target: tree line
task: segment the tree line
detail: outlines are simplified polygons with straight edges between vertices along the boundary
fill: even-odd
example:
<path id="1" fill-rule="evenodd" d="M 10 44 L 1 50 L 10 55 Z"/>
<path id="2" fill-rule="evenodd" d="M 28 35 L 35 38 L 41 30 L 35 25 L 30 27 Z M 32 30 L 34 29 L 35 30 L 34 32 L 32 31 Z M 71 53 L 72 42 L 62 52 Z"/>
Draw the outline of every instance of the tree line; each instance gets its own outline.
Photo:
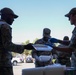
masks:
<path id="1" fill-rule="evenodd" d="M 27 55 L 31 55 L 32 50 L 26 50 L 26 48 L 22 54 L 23 56 L 23 54 L 27 56 Z M 31 40 L 25 40 L 27 41 L 21 43 L 24 45 L 25 45 L 31 42 L 29 41 Z M 12 56 L 14 57 L 19 53 L 12 52 Z M 37 38 L 32 42 L 34 44 L 36 40 L 37 42 L 38 38 Z"/>

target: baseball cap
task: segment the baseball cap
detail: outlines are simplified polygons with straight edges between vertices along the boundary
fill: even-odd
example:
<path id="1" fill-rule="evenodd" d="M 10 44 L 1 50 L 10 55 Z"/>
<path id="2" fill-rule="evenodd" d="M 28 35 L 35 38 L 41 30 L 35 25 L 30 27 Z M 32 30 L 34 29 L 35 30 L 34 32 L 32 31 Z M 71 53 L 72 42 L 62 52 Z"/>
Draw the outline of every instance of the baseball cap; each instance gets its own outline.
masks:
<path id="1" fill-rule="evenodd" d="M 50 37 L 51 30 L 48 28 L 44 28 L 43 31 L 43 36 L 46 37 Z"/>
<path id="2" fill-rule="evenodd" d="M 69 11 L 70 12 L 66 14 L 65 17 L 70 17 L 71 14 L 74 14 L 72 15 L 76 14 L 76 7 L 74 8 L 73 8 Z"/>
<path id="3" fill-rule="evenodd" d="M 14 16 L 14 18 L 17 18 L 19 16 L 15 14 L 12 9 L 6 7 L 0 10 L 1 15 L 2 14 L 10 14 Z"/>

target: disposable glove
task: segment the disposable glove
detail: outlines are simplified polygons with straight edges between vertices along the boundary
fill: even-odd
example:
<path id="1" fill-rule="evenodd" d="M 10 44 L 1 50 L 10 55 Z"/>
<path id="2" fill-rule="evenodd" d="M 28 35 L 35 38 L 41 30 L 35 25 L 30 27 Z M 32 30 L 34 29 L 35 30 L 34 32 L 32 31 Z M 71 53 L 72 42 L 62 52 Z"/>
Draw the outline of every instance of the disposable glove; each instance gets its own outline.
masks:
<path id="1" fill-rule="evenodd" d="M 50 41 L 52 43 L 58 43 L 58 39 L 54 38 L 51 38 Z"/>
<path id="2" fill-rule="evenodd" d="M 24 48 L 29 50 L 34 49 L 33 45 L 34 44 L 30 43 L 26 45 L 25 44 Z"/>

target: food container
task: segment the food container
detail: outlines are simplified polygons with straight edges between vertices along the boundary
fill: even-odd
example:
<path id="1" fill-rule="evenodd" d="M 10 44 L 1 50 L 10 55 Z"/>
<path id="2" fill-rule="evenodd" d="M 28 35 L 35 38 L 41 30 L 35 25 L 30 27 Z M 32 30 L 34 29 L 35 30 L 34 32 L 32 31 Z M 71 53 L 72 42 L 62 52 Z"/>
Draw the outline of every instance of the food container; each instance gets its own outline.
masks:
<path id="1" fill-rule="evenodd" d="M 51 46 L 40 44 L 35 44 L 32 46 L 36 49 L 34 50 L 41 51 L 52 51 L 53 48 Z"/>

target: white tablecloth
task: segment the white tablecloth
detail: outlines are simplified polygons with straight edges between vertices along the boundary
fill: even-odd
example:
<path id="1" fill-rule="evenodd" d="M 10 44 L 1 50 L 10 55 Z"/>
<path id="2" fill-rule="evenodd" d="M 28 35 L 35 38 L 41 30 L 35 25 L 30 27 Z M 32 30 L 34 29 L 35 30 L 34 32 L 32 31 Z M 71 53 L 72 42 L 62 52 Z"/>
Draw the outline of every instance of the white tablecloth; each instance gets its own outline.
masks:
<path id="1" fill-rule="evenodd" d="M 42 67 L 32 68 L 26 69 L 22 69 L 22 75 L 64 75 L 65 68 L 63 66 L 59 67 L 55 66 L 57 67 L 52 67 L 48 66 L 46 67 Z"/>

